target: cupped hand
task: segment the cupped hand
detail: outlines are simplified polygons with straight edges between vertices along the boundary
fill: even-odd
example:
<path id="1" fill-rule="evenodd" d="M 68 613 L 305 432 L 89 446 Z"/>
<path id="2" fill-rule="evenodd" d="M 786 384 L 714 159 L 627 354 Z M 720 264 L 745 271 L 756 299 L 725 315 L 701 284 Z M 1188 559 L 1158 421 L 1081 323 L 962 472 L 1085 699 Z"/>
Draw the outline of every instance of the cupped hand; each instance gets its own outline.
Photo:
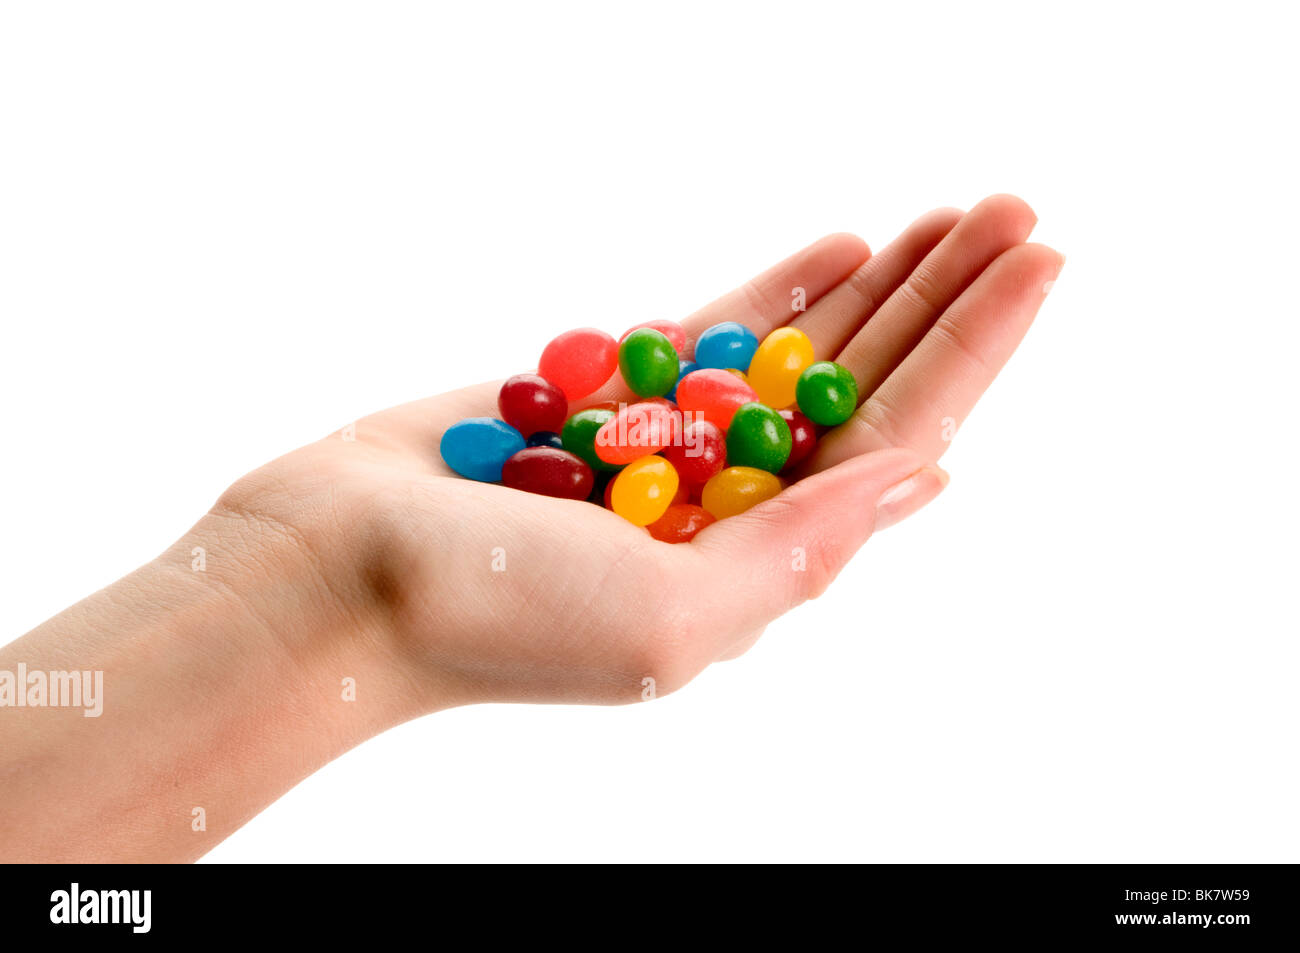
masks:
<path id="1" fill-rule="evenodd" d="M 270 463 L 235 483 L 213 510 L 252 532 L 291 540 L 312 568 L 311 598 L 340 608 L 384 640 L 430 708 L 477 701 L 632 702 L 674 691 L 712 662 L 744 652 L 771 620 L 824 590 L 869 535 L 911 514 L 940 493 L 948 478 L 934 463 L 1027 330 L 1064 261 L 1057 251 L 1025 241 L 1037 219 L 1025 203 L 1011 196 L 993 196 L 966 213 L 944 208 L 919 218 L 878 255 L 853 235 L 831 234 L 682 321 L 692 343 L 702 330 L 723 320 L 744 323 L 761 339 L 775 328 L 790 323 L 810 336 L 818 360 L 836 360 L 854 373 L 862 402 L 851 420 L 824 437 L 792 486 L 764 504 L 705 528 L 690 544 L 666 545 L 602 507 L 463 480 L 443 465 L 437 450 L 442 432 L 464 416 L 495 416 L 499 380 L 393 408 Z M 631 397 L 617 378 L 603 390 L 570 408 Z"/>

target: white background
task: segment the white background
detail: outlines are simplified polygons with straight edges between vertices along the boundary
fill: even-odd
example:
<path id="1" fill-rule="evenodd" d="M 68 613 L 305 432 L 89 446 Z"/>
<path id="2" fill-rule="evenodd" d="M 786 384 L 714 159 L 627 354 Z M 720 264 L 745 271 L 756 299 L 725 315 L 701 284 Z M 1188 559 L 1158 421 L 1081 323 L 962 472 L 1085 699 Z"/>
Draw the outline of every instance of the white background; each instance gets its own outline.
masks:
<path id="1" fill-rule="evenodd" d="M 929 509 L 871 542 L 826 595 L 773 625 L 756 649 L 661 702 L 619 709 L 480 707 L 430 716 L 362 746 L 301 785 L 211 854 L 210 860 L 477 860 L 1300 861 L 1295 506 L 1296 186 L 1294 30 L 1281 5 L 1048 5 L 638 6 L 471 5 L 260 3 L 7 3 L 0 15 L 0 312 L 4 329 L 3 634 L 10 638 L 159 553 L 242 472 L 378 408 L 534 365 L 542 344 L 563 328 L 680 317 L 823 233 L 851 229 L 879 248 L 920 212 L 1008 190 L 1027 198 L 1068 263 L 1027 341 L 944 458 L 953 484 Z"/>

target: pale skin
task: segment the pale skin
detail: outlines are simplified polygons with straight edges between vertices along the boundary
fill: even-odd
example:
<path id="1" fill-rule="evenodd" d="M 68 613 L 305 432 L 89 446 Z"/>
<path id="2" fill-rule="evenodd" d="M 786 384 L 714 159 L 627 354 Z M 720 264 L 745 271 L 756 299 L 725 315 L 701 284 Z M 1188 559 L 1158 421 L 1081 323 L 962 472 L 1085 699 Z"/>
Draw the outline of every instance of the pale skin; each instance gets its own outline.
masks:
<path id="1" fill-rule="evenodd" d="M 356 422 L 353 440 L 336 433 L 280 458 L 238 480 L 200 521 L 157 559 L 0 649 L 0 670 L 103 670 L 105 711 L 96 719 L 70 708 L 0 708 L 0 861 L 190 861 L 199 857 L 306 776 L 351 747 L 403 721 L 454 706 L 483 702 L 640 703 L 649 678 L 659 698 L 679 688 L 710 664 L 745 653 L 773 619 L 821 593 L 867 538 L 932 501 L 948 482 L 937 462 L 958 427 L 1023 337 L 1064 262 L 1058 251 L 1026 241 L 1037 219 L 1024 201 L 1002 194 L 963 212 L 944 208 L 924 215 L 875 256 L 856 236 L 838 234 L 822 239 L 682 321 L 691 339 L 720 321 L 740 321 L 761 337 L 788 323 L 809 334 L 819 360 L 836 359 L 854 373 L 863 400 L 854 418 L 824 439 L 796 482 L 776 498 L 705 529 L 692 543 L 670 547 L 600 507 L 466 481 L 449 472 L 436 454 L 440 433 L 463 416 L 494 415 L 499 380 L 383 411 Z M 614 384 L 581 403 L 629 397 Z M 807 310 L 791 311 L 794 288 L 805 288 Z M 195 546 L 206 551 L 204 571 L 191 568 Z M 791 569 L 795 548 L 805 553 L 805 570 Z M 494 553 L 504 553 L 506 572 L 493 571 Z M 201 807 L 206 830 L 195 831 L 194 808 Z M 355 700 L 344 701 L 346 679 L 354 680 Z"/>

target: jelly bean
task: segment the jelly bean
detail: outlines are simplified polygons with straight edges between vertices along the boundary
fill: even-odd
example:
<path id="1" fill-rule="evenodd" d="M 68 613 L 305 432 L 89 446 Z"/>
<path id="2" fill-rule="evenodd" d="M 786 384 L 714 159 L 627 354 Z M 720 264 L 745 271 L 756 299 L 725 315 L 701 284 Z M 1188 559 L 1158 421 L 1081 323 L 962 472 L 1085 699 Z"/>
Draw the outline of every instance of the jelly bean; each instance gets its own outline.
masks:
<path id="1" fill-rule="evenodd" d="M 601 408 L 589 408 L 573 415 L 566 421 L 561 432 L 563 449 L 575 454 L 596 470 L 617 470 L 617 465 L 606 463 L 596 453 L 594 445 L 595 438 L 601 427 L 616 416 L 613 411 Z"/>
<path id="2" fill-rule="evenodd" d="M 612 377 L 618 362 L 618 345 L 610 335 L 594 328 L 582 328 L 566 332 L 553 339 L 545 348 L 539 361 L 538 374 L 561 389 L 567 399 L 571 401 L 580 399 L 597 390 Z"/>
<path id="3" fill-rule="evenodd" d="M 857 387 L 852 375 L 845 367 L 833 362 L 819 362 L 811 365 L 803 371 L 798 380 L 796 390 L 798 409 L 815 423 L 830 426 L 841 424 L 852 416 L 857 407 Z"/>
<path id="4" fill-rule="evenodd" d="M 620 465 L 629 463 L 636 459 L 657 453 L 676 440 L 682 419 L 680 412 L 667 401 L 655 400 L 627 405 L 601 427 L 594 439 L 594 452 L 605 463 Z"/>
<path id="5" fill-rule="evenodd" d="M 816 427 L 806 416 L 796 410 L 783 409 L 778 412 L 786 422 L 791 432 L 792 442 L 791 451 L 782 472 L 789 472 L 798 466 L 815 448 L 817 441 Z"/>
<path id="6" fill-rule="evenodd" d="M 594 484 L 593 471 L 582 459 L 569 452 L 548 447 L 536 447 L 520 450 L 507 460 L 502 469 L 502 481 L 507 487 L 548 496 L 584 501 L 591 492 Z"/>
<path id="7" fill-rule="evenodd" d="M 722 470 L 706 483 L 702 492 L 702 507 L 717 519 L 721 519 L 742 513 L 751 507 L 778 494 L 782 488 L 780 479 L 767 471 L 743 466 L 733 466 Z"/>
<path id="8" fill-rule="evenodd" d="M 746 327 L 736 322 L 725 322 L 710 327 L 701 334 L 696 343 L 694 359 L 701 368 L 735 369 L 747 371 L 758 344 L 756 336 Z"/>
<path id="9" fill-rule="evenodd" d="M 633 393 L 643 397 L 662 396 L 674 388 L 680 369 L 679 357 L 671 342 L 662 332 L 649 328 L 643 328 L 632 331 L 619 346 L 618 363 L 624 380 Z"/>
<path id="10" fill-rule="evenodd" d="M 681 503 L 690 503 L 690 487 L 683 481 L 679 481 L 678 488 L 672 499 L 670 506 Z M 614 479 L 610 479 L 604 493 L 604 504 L 606 508 L 612 509 L 611 497 Z"/>
<path id="11" fill-rule="evenodd" d="M 714 522 L 715 518 L 700 506 L 687 503 L 673 502 L 659 519 L 647 526 L 650 535 L 659 540 L 669 543 L 688 543 L 700 530 Z"/>
<path id="12" fill-rule="evenodd" d="M 726 465 L 726 437 L 718 426 L 706 420 L 696 420 L 684 427 L 678 440 L 664 449 L 663 454 L 676 469 L 682 482 L 697 486 L 702 485 Z"/>
<path id="13" fill-rule="evenodd" d="M 749 378 L 745 372 L 734 368 L 727 368 L 728 372 L 747 384 L 751 386 Z"/>
<path id="14" fill-rule="evenodd" d="M 518 374 L 504 381 L 498 397 L 498 408 L 504 421 L 517 429 L 526 438 L 539 431 L 557 432 L 561 428 L 568 413 L 566 396 L 562 390 L 545 378 L 535 374 Z"/>
<path id="15" fill-rule="evenodd" d="M 526 447 L 551 447 L 557 449 L 563 449 L 563 444 L 559 433 L 550 431 L 538 431 L 526 438 Z"/>
<path id="16" fill-rule="evenodd" d="M 691 361 L 680 360 L 677 383 L 680 383 L 681 379 L 698 368 L 698 365 Z M 665 396 L 671 401 L 676 401 L 676 383 L 673 387 Z"/>
<path id="17" fill-rule="evenodd" d="M 699 415 L 725 430 L 737 408 L 746 403 L 754 402 L 757 398 L 752 388 L 723 369 L 702 368 L 689 374 L 679 382 L 677 389 L 677 402 L 682 411 Z"/>
<path id="18" fill-rule="evenodd" d="M 771 332 L 758 347 L 751 362 L 748 373 L 749 383 L 754 389 L 760 402 L 777 409 L 788 407 L 796 402 L 796 382 L 804 370 L 814 362 L 813 345 L 805 333 L 793 327 L 782 327 Z"/>
<path id="19" fill-rule="evenodd" d="M 786 464 L 791 450 L 792 438 L 788 425 L 777 411 L 761 403 L 749 403 L 740 407 L 733 417 L 726 436 L 727 461 L 731 466 L 751 467 L 776 473 Z"/>
<path id="20" fill-rule="evenodd" d="M 627 466 L 613 482 L 610 497 L 611 506 L 614 512 L 636 525 L 645 526 L 659 519 L 671 503 L 678 489 L 679 481 L 677 473 L 668 461 L 658 456 L 641 457 Z"/>
<path id="21" fill-rule="evenodd" d="M 685 330 L 681 325 L 675 322 L 666 320 L 651 320 L 635 325 L 623 334 L 619 340 L 620 344 L 634 331 L 644 328 L 648 328 L 658 331 L 667 337 L 675 350 L 679 355 L 684 353 L 686 349 L 687 339 Z"/>
<path id="22" fill-rule="evenodd" d="M 514 428 L 500 420 L 488 417 L 475 417 L 461 420 L 449 427 L 442 436 L 439 449 L 444 462 L 454 471 L 468 478 L 485 482 L 499 482 L 502 477 L 502 466 L 512 456 L 525 447 L 523 436 Z"/>

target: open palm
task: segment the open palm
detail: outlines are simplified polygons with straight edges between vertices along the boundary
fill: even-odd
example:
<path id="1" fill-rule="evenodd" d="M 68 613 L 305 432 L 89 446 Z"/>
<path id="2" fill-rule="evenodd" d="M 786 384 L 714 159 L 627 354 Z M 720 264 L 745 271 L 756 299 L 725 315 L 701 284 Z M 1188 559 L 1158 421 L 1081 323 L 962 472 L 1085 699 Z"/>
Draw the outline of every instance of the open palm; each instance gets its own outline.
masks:
<path id="1" fill-rule="evenodd" d="M 823 438 L 795 484 L 770 501 L 706 528 L 689 545 L 666 545 L 601 507 L 464 480 L 445 467 L 436 451 L 442 432 L 463 417 L 495 415 L 500 380 L 408 404 L 364 418 L 342 440 L 337 434 L 279 459 L 239 481 L 217 506 L 290 534 L 312 553 L 323 597 L 382 605 L 385 632 L 403 663 L 439 704 L 455 701 L 629 702 L 674 690 L 711 663 L 747 649 L 772 619 L 823 590 L 874 530 L 906 516 L 941 491 L 947 476 L 931 465 L 1020 341 L 1063 262 L 1057 251 L 1025 242 L 1036 218 L 1019 198 L 994 195 L 967 213 L 945 209 L 924 215 L 874 257 L 862 240 L 843 234 L 826 237 L 682 321 L 691 342 L 711 324 L 737 320 L 761 338 L 788 323 L 808 334 L 819 360 L 835 360 L 854 373 L 862 402 L 854 418 Z M 633 397 L 616 377 L 605 389 L 570 408 Z M 793 309 L 801 288 L 806 310 Z"/>

